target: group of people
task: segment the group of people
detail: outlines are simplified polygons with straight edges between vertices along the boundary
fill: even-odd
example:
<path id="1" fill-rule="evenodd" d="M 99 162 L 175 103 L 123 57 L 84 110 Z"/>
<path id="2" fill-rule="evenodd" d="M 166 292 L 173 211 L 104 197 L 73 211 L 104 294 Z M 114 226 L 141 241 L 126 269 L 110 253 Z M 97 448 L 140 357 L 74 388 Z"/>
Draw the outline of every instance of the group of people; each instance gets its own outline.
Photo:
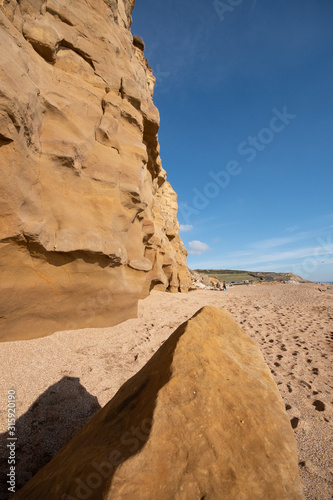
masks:
<path id="1" fill-rule="evenodd" d="M 226 285 L 225 280 L 222 285 L 219 281 L 216 285 L 216 288 L 221 290 L 222 291 L 226 291 Z"/>

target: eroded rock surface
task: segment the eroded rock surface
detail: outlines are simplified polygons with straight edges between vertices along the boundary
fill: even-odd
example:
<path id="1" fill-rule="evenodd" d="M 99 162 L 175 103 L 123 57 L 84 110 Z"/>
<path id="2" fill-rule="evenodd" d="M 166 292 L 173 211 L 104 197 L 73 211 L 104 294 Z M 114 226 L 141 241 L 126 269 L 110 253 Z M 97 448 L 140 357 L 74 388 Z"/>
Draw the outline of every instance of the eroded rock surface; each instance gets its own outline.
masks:
<path id="1" fill-rule="evenodd" d="M 151 288 L 173 291 L 186 291 L 190 283 L 186 262 L 186 251 L 178 234 L 177 207 L 176 196 L 161 165 L 158 140 L 159 114 L 152 100 L 155 79 L 143 53 L 144 43 L 138 38 L 133 39 L 129 28 L 134 0 L 3 0 L 0 4 L 0 295 L 0 339 L 7 340 L 36 337 L 61 329 L 111 325 L 136 315 L 137 298 L 146 296 Z"/>
<path id="2" fill-rule="evenodd" d="M 133 378 L 126 382 L 111 401 L 91 419 L 67 445 L 21 490 L 14 496 L 14 500 L 61 499 L 71 500 L 79 498 L 125 500 L 135 498 L 139 500 L 203 500 L 235 500 L 244 499 L 297 500 L 303 498 L 298 472 L 296 446 L 293 432 L 277 387 L 258 347 L 232 319 L 229 314 L 213 307 L 205 307 L 176 330 L 151 359 Z"/>

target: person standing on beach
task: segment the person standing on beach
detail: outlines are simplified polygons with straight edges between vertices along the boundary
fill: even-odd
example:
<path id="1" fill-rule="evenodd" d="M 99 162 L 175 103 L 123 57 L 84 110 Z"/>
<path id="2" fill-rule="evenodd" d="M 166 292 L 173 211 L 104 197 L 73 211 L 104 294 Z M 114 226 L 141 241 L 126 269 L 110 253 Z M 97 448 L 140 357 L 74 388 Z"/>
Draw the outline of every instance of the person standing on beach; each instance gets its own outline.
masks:
<path id="1" fill-rule="evenodd" d="M 224 280 L 223 285 L 223 291 L 226 291 L 226 284 Z"/>

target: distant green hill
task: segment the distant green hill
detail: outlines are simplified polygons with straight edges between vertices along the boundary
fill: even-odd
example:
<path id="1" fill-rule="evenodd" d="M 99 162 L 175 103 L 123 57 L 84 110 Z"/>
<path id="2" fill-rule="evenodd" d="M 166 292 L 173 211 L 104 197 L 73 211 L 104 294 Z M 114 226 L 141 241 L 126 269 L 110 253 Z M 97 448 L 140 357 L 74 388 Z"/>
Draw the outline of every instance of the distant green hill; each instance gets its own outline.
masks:
<path id="1" fill-rule="evenodd" d="M 201 274 L 205 274 L 209 277 L 214 277 L 221 281 L 225 281 L 228 283 L 233 282 L 237 283 L 241 283 L 245 281 L 253 282 L 266 281 L 264 282 L 275 281 L 286 282 L 290 281 L 294 281 L 300 283 L 304 283 L 308 281 L 292 273 L 285 273 L 263 272 L 257 272 L 238 270 L 222 270 L 200 269 L 196 269 L 195 271 Z"/>

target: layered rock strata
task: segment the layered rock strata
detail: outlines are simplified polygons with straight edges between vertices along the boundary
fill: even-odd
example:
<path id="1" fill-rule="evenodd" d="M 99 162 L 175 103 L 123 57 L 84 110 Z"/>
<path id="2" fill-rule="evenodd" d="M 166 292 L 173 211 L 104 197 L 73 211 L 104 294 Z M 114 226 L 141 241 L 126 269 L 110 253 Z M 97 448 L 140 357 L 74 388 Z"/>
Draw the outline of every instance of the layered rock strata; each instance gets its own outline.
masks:
<path id="1" fill-rule="evenodd" d="M 62 329 L 111 325 L 136 315 L 137 298 L 146 296 L 151 288 L 173 291 L 186 291 L 190 283 L 186 262 L 186 252 L 178 233 L 176 196 L 161 165 L 158 140 L 159 114 L 152 100 L 155 79 L 143 53 L 143 40 L 132 36 L 130 28 L 134 0 L 3 0 L 0 4 L 0 273 L 0 340 L 8 340 L 37 337 Z"/>
<path id="2" fill-rule="evenodd" d="M 194 500 L 239 499 L 302 500 L 303 496 L 298 471 L 295 439 L 280 393 L 258 347 L 232 319 L 229 314 L 213 307 L 204 307 L 190 320 L 179 327 L 140 371 L 124 384 L 112 400 L 89 421 L 65 447 L 14 496 L 13 500 L 36 500 L 41 498 L 71 500 L 81 498 L 123 500 L 134 498 L 141 500 Z"/>

